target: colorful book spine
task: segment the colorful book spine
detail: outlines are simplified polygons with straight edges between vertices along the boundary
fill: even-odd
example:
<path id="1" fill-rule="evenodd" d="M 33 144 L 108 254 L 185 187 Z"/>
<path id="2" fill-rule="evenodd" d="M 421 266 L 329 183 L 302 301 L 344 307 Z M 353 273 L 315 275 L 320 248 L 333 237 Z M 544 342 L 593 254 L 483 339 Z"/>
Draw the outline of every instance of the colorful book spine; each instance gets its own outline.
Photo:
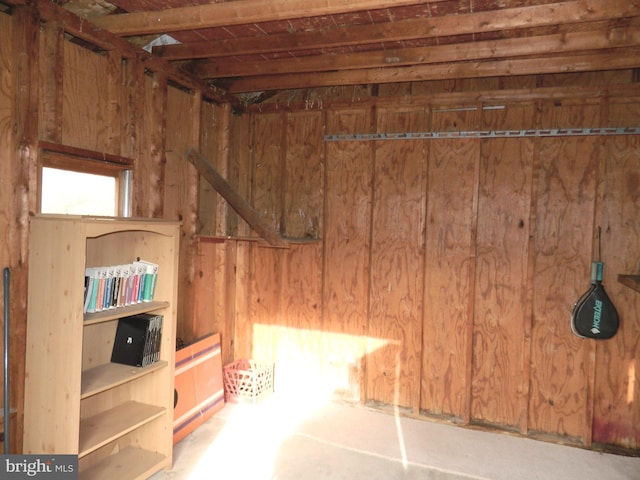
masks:
<path id="1" fill-rule="evenodd" d="M 155 263 L 140 259 L 136 260 L 129 264 L 105 266 L 86 267 L 84 278 L 84 295 L 83 312 L 88 314 L 144 302 L 151 302 L 154 298 L 159 266 Z"/>

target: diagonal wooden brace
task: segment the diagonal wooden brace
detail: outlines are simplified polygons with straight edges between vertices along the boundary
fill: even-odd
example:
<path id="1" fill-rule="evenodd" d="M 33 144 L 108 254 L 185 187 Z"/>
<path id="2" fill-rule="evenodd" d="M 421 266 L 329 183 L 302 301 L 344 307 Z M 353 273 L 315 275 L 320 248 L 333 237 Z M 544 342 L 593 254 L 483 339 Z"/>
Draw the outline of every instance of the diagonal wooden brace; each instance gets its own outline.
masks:
<path id="1" fill-rule="evenodd" d="M 243 197 L 225 180 L 209 162 L 206 158 L 193 148 L 190 148 L 186 153 L 186 157 L 194 166 L 197 170 L 228 203 L 260 236 L 272 246 L 283 247 L 287 247 L 288 243 L 275 231 L 271 227 Z"/>

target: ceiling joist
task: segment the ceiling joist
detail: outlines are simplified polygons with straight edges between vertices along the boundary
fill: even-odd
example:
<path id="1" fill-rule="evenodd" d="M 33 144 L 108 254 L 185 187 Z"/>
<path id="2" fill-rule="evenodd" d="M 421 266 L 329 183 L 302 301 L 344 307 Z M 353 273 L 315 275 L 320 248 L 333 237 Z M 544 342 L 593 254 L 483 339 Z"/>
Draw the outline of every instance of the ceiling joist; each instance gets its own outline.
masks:
<path id="1" fill-rule="evenodd" d="M 258 76 L 239 79 L 230 86 L 228 92 L 235 93 L 276 90 L 284 90 L 296 88 L 327 87 L 341 85 L 375 84 L 449 79 L 482 78 L 521 75 L 528 75 L 610 70 L 634 68 L 638 67 L 640 56 L 640 48 L 618 49 L 614 52 L 593 53 L 579 56 L 574 54 L 550 57 L 503 60 L 488 62 L 467 62 L 423 65 L 403 67 L 378 68 L 328 72 L 322 74 L 310 73 Z"/>
<path id="2" fill-rule="evenodd" d="M 534 75 L 626 69 L 629 83 L 633 81 L 633 69 L 640 69 L 640 0 L 228 0 L 214 2 L 207 0 L 172 0 L 65 0 L 62 7 L 76 12 L 85 22 L 76 34 L 82 37 L 90 29 L 92 37 L 101 38 L 100 32 L 137 48 L 151 49 L 151 56 L 140 56 L 151 71 L 156 62 L 166 62 L 172 75 L 193 78 L 197 84 L 210 86 L 215 98 L 242 104 L 261 102 L 280 91 L 324 87 Z M 74 28 L 65 27 L 72 34 Z"/>
<path id="3" fill-rule="evenodd" d="M 445 0 L 276 0 L 242 0 L 174 8 L 156 11 L 147 11 L 97 17 L 90 19 L 99 26 L 119 35 L 126 36 L 159 33 L 253 23 L 300 18 L 314 16 L 339 14 L 365 10 L 374 10 L 400 6 L 440 2 Z"/>
<path id="4" fill-rule="evenodd" d="M 468 43 L 447 45 L 335 55 L 318 55 L 306 57 L 276 59 L 257 62 L 231 62 L 209 61 L 197 64 L 193 70 L 197 77 L 206 78 L 240 77 L 255 75 L 284 74 L 310 72 L 323 72 L 335 70 L 349 70 L 381 67 L 379 68 L 477 60 L 490 60 L 521 56 L 556 54 L 626 47 L 640 46 L 640 30 L 637 22 L 630 27 L 571 33 L 547 35 L 499 40 L 474 42 L 471 49 Z"/>
<path id="5" fill-rule="evenodd" d="M 610 0 L 606 2 L 590 0 L 577 0 L 560 3 L 501 9 L 498 15 L 495 11 L 489 11 L 443 16 L 444 17 L 410 19 L 387 23 L 339 27 L 328 30 L 309 31 L 248 37 L 214 41 L 193 42 L 185 44 L 165 45 L 152 48 L 154 55 L 170 60 L 209 58 L 314 49 L 326 49 L 344 46 L 350 46 L 376 42 L 398 42 L 424 38 L 430 38 L 483 33 L 497 31 L 601 21 L 640 15 L 640 5 L 626 0 Z"/>

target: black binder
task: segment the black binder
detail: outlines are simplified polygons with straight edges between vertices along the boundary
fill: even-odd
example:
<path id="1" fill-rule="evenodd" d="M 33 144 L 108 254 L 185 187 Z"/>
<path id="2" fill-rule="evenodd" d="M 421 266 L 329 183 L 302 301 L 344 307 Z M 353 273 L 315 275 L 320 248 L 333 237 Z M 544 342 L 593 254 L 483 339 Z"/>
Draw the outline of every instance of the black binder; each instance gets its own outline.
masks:
<path id="1" fill-rule="evenodd" d="M 139 367 L 144 367 L 158 360 L 158 353 L 160 345 L 159 341 L 162 324 L 162 316 L 154 314 L 139 314 L 119 319 L 111 357 L 111 362 L 124 364 Z"/>

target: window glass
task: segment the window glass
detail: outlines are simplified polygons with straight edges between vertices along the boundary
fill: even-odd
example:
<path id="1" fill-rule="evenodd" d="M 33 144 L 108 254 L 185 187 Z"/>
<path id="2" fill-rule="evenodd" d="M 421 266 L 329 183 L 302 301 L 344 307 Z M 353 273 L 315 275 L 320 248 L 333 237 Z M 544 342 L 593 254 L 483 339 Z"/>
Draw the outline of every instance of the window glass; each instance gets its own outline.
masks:
<path id="1" fill-rule="evenodd" d="M 117 216 L 117 178 L 112 176 L 84 173 L 47 167 L 42 168 L 42 190 L 41 213 L 50 213 L 107 216 Z"/>

